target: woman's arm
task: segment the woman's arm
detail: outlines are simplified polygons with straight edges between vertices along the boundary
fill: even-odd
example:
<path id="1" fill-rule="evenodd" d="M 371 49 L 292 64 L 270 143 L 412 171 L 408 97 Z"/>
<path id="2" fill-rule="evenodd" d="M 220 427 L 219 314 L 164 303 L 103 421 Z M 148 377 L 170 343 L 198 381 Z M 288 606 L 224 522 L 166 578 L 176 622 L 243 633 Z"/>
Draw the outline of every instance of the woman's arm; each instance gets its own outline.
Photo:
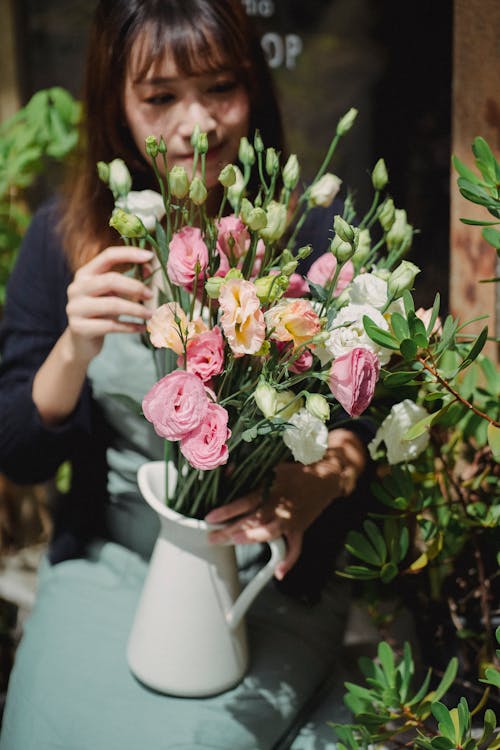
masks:
<path id="1" fill-rule="evenodd" d="M 227 523 L 225 528 L 210 533 L 210 540 L 215 543 L 230 541 L 239 544 L 263 542 L 282 536 L 286 538 L 288 549 L 287 557 L 276 567 L 275 577 L 281 580 L 297 561 L 301 551 L 304 532 L 313 522 L 335 499 L 348 496 L 354 490 L 358 478 L 364 470 L 366 463 L 366 450 L 360 438 L 348 429 L 338 428 L 329 433 L 327 452 L 322 460 L 314 464 L 286 463 L 278 465 L 269 498 L 263 503 L 261 493 L 255 492 L 210 512 L 205 520 L 210 523 Z"/>

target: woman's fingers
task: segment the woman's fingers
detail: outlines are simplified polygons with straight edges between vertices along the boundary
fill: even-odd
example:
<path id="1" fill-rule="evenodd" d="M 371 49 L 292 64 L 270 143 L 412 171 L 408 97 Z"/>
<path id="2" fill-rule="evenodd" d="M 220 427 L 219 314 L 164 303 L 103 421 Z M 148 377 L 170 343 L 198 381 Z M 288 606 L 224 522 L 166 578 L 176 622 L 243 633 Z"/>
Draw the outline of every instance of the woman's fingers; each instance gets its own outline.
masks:
<path id="1" fill-rule="evenodd" d="M 101 297 L 85 297 L 74 299 L 68 303 L 67 310 L 69 317 L 106 318 L 117 318 L 120 316 L 129 316 L 146 320 L 150 318 L 152 314 L 150 310 L 146 308 L 141 304 L 124 299 L 120 297 L 111 296 Z"/>
<path id="2" fill-rule="evenodd" d="M 114 271 L 110 271 L 99 275 L 92 274 L 75 277 L 75 280 L 68 289 L 68 297 L 71 299 L 82 294 L 93 296 L 100 296 L 113 294 L 134 300 L 149 299 L 152 297 L 152 291 L 141 281 L 124 275 Z"/>
<path id="3" fill-rule="evenodd" d="M 208 513 L 204 520 L 210 524 L 222 523 L 251 512 L 258 508 L 262 502 L 262 498 L 260 493 L 251 493 L 245 496 L 225 505 L 216 508 Z"/>
<path id="4" fill-rule="evenodd" d="M 276 566 L 275 572 L 275 576 L 278 580 L 282 580 L 295 564 L 299 558 L 302 548 L 303 533 L 297 529 L 296 531 L 292 531 L 286 535 L 287 549 L 286 557 Z"/>
<path id="5" fill-rule="evenodd" d="M 154 256 L 152 251 L 130 246 L 113 246 L 107 248 L 101 252 L 90 261 L 77 272 L 79 275 L 88 274 L 102 274 L 121 264 L 142 264 L 151 261 Z"/>

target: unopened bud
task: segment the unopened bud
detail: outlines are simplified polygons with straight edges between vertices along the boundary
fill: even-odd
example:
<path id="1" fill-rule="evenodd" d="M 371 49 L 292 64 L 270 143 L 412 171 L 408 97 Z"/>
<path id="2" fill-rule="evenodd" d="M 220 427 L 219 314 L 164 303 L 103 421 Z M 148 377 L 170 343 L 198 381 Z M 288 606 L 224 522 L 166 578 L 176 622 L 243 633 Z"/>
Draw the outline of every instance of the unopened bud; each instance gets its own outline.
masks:
<path id="1" fill-rule="evenodd" d="M 378 219 L 384 231 L 387 232 L 389 231 L 395 219 L 395 207 L 392 198 L 387 198 L 380 206 L 378 210 Z"/>
<path id="2" fill-rule="evenodd" d="M 393 223 L 387 234 L 386 240 L 389 250 L 405 242 L 410 243 L 413 233 L 412 226 L 407 221 L 407 215 L 405 209 L 395 209 L 395 218 Z"/>
<path id="3" fill-rule="evenodd" d="M 246 166 L 252 166 L 255 161 L 255 154 L 254 150 L 252 146 L 249 142 L 247 137 L 243 136 L 240 141 L 239 149 L 238 154 L 239 160 Z"/>
<path id="4" fill-rule="evenodd" d="M 206 154 L 208 150 L 208 138 L 206 132 L 200 132 L 197 141 L 197 148 L 199 154 Z"/>
<path id="5" fill-rule="evenodd" d="M 159 152 L 159 148 L 157 140 L 155 136 L 150 135 L 145 138 L 145 148 L 146 152 L 150 157 L 155 158 Z"/>
<path id="6" fill-rule="evenodd" d="M 264 240 L 272 242 L 280 238 L 285 232 L 287 224 L 287 210 L 285 205 L 275 201 L 271 201 L 268 206 L 266 212 L 266 224 L 260 231 L 261 236 Z"/>
<path id="7" fill-rule="evenodd" d="M 277 393 L 277 408 L 276 415 L 284 419 L 288 419 L 301 409 L 303 405 L 303 398 L 297 398 L 295 393 L 292 391 L 284 390 Z"/>
<path id="8" fill-rule="evenodd" d="M 308 201 L 310 206 L 317 206 L 326 207 L 330 206 L 340 189 L 342 182 L 342 180 L 335 175 L 326 172 L 321 178 L 310 187 L 308 195 Z"/>
<path id="9" fill-rule="evenodd" d="M 108 185 L 109 179 L 110 170 L 108 164 L 102 161 L 97 161 L 97 171 L 99 179 Z"/>
<path id="10" fill-rule="evenodd" d="M 271 147 L 266 150 L 266 171 L 269 176 L 271 176 L 277 172 L 279 168 L 279 158 L 274 148 Z"/>
<path id="11" fill-rule="evenodd" d="M 109 163 L 109 185 L 115 198 L 127 195 L 130 190 L 132 185 L 132 181 L 130 173 L 124 161 L 120 158 L 116 158 Z"/>
<path id="12" fill-rule="evenodd" d="M 319 419 L 324 422 L 330 417 L 330 407 L 325 397 L 316 393 L 310 394 L 309 392 L 306 397 L 306 408 L 308 412 Z"/>
<path id="13" fill-rule="evenodd" d="M 298 182 L 300 173 L 300 166 L 296 155 L 291 153 L 283 169 L 282 178 L 283 176 L 283 184 L 287 190 L 293 190 L 296 186 Z"/>
<path id="14" fill-rule="evenodd" d="M 336 133 L 341 136 L 350 130 L 358 113 L 358 110 L 352 107 L 339 121 L 337 125 Z"/>
<path id="15" fill-rule="evenodd" d="M 189 179 L 186 170 L 181 165 L 174 165 L 170 171 L 168 176 L 170 189 L 171 193 L 175 198 L 180 199 L 184 198 L 187 194 L 189 190 Z"/>
<path id="16" fill-rule="evenodd" d="M 193 129 L 190 140 L 191 146 L 195 149 L 197 148 L 198 140 L 200 132 L 200 128 L 198 124 L 196 124 Z"/>
<path id="17" fill-rule="evenodd" d="M 258 207 L 254 207 L 250 212 L 246 223 L 249 228 L 254 231 L 259 231 L 262 235 L 262 230 L 266 227 L 267 221 L 267 215 L 265 210 Z"/>
<path id="18" fill-rule="evenodd" d="M 277 391 L 268 383 L 262 380 L 260 381 L 255 390 L 253 395 L 257 406 L 262 413 L 267 418 L 272 418 L 276 413 L 278 404 L 277 395 Z"/>
<path id="19" fill-rule="evenodd" d="M 355 250 L 352 244 L 343 240 L 337 235 L 336 235 L 331 243 L 330 250 L 339 263 L 343 264 L 349 260 L 354 254 Z"/>
<path id="20" fill-rule="evenodd" d="M 220 173 L 218 178 L 219 182 L 224 186 L 222 187 L 228 188 L 235 184 L 237 177 L 236 173 L 235 168 L 232 164 L 228 164 L 223 167 Z"/>
<path id="21" fill-rule="evenodd" d="M 410 290 L 413 286 L 414 280 L 420 269 L 414 264 L 403 259 L 400 264 L 390 275 L 387 283 L 388 285 L 388 295 L 390 299 L 396 299 L 400 297 L 405 290 Z"/>
<path id="22" fill-rule="evenodd" d="M 289 283 L 288 277 L 281 274 L 275 274 L 256 278 L 253 282 L 257 296 L 262 303 L 267 304 L 273 303 L 282 297 L 288 287 Z"/>
<path id="23" fill-rule="evenodd" d="M 221 287 L 226 280 L 226 278 L 221 276 L 212 276 L 207 279 L 205 283 L 205 289 L 207 294 L 209 298 L 215 300 L 219 298 L 220 291 Z"/>
<path id="24" fill-rule="evenodd" d="M 339 215 L 334 216 L 334 230 L 336 235 L 342 240 L 351 244 L 353 244 L 355 236 L 354 229 Z"/>
<path id="25" fill-rule="evenodd" d="M 353 262 L 355 262 L 357 268 L 361 268 L 370 254 L 371 250 L 371 240 L 370 233 L 368 228 L 362 228 L 358 233 L 355 253 L 353 257 Z"/>
<path id="26" fill-rule="evenodd" d="M 236 180 L 232 186 L 228 187 L 228 200 L 235 211 L 239 203 L 245 189 L 245 181 L 242 173 L 238 166 L 234 165 L 233 166 L 236 177 Z"/>
<path id="27" fill-rule="evenodd" d="M 297 257 L 300 261 L 310 256 L 313 251 L 312 245 L 307 245 L 300 248 L 297 253 Z"/>
<path id="28" fill-rule="evenodd" d="M 379 191 L 384 189 L 387 184 L 388 180 L 388 175 L 387 170 L 384 159 L 380 158 L 377 162 L 372 172 L 372 184 L 375 190 Z"/>
<path id="29" fill-rule="evenodd" d="M 162 135 L 160 138 L 158 146 L 159 153 L 164 154 L 168 153 L 167 152 L 167 147 Z"/>
<path id="30" fill-rule="evenodd" d="M 206 201 L 207 195 L 207 190 L 203 182 L 199 177 L 195 176 L 193 179 L 189 188 L 189 197 L 197 206 L 202 205 Z"/>
<path id="31" fill-rule="evenodd" d="M 263 153 L 264 149 L 264 145 L 258 129 L 255 133 L 254 138 L 254 146 L 255 152 L 259 153 Z"/>
<path id="32" fill-rule="evenodd" d="M 128 213 L 122 209 L 116 207 L 109 221 L 109 225 L 118 231 L 121 236 L 128 238 L 142 238 L 147 236 L 147 230 L 143 223 L 137 216 Z"/>

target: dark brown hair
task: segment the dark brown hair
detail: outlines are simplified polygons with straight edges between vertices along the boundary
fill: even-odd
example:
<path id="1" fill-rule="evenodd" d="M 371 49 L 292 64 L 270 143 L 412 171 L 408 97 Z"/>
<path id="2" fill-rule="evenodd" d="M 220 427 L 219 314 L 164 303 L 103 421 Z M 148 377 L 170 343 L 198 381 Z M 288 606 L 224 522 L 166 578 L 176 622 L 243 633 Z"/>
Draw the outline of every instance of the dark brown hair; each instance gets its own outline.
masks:
<path id="1" fill-rule="evenodd" d="M 249 138 L 258 129 L 265 145 L 283 152 L 284 142 L 281 116 L 271 74 L 255 30 L 239 0 L 100 0 L 96 9 L 91 30 L 82 100 L 83 114 L 79 151 L 76 155 L 65 191 L 61 227 L 64 245 L 70 264 L 74 269 L 84 264 L 106 246 L 117 242 L 117 236 L 108 227 L 108 220 L 113 206 L 110 190 L 98 179 L 96 167 L 98 161 L 108 162 L 117 157 L 124 158 L 132 173 L 134 190 L 155 186 L 150 184 L 152 168 L 144 161 L 131 136 L 123 111 L 123 92 L 127 67 L 133 45 L 141 32 L 148 31 L 147 39 L 149 46 L 142 50 L 141 63 L 146 71 L 154 59 L 168 48 L 179 71 L 186 76 L 227 67 L 234 71 L 247 91 L 250 102 Z"/>

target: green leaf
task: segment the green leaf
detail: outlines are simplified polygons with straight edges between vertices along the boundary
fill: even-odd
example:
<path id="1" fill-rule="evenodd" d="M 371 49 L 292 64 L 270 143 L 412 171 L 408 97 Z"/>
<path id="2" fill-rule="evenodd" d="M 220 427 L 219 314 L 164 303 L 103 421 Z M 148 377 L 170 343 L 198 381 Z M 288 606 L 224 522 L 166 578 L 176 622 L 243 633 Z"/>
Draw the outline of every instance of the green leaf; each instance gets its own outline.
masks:
<path id="1" fill-rule="evenodd" d="M 399 340 L 404 339 L 410 337 L 409 328 L 407 320 L 399 312 L 394 312 L 391 316 L 391 325 L 395 335 Z"/>
<path id="2" fill-rule="evenodd" d="M 406 315 L 408 316 L 410 312 L 414 312 L 415 308 L 413 298 L 409 290 L 404 290 L 402 297 L 405 311 Z"/>
<path id="3" fill-rule="evenodd" d="M 412 361 L 416 356 L 418 347 L 416 341 L 410 338 L 406 338 L 400 342 L 400 346 L 399 346 L 402 356 L 407 360 Z"/>
<path id="4" fill-rule="evenodd" d="M 376 524 L 369 520 L 364 520 L 363 527 L 373 546 L 376 551 L 380 563 L 385 561 L 387 554 L 387 548 L 383 537 L 379 529 Z"/>
<path id="5" fill-rule="evenodd" d="M 380 572 L 380 577 L 383 583 L 388 583 L 392 581 L 398 574 L 398 566 L 391 562 L 388 562 L 383 565 Z"/>
<path id="6" fill-rule="evenodd" d="M 406 441 L 410 441 L 415 439 L 419 437 L 428 431 L 433 421 L 438 414 L 444 410 L 442 409 L 437 412 L 432 414 L 428 414 L 427 416 L 417 422 L 404 434 L 402 439 Z"/>
<path id="7" fill-rule="evenodd" d="M 486 668 L 485 673 L 485 679 L 481 679 L 478 681 L 500 688 L 500 672 L 493 668 Z"/>
<path id="8" fill-rule="evenodd" d="M 480 183 L 480 180 L 478 176 L 460 160 L 457 156 L 453 155 L 452 160 L 453 165 L 460 176 L 476 184 Z"/>
<path id="9" fill-rule="evenodd" d="M 381 641 L 378 646 L 377 653 L 378 657 L 387 679 L 387 684 L 390 686 L 394 686 L 396 670 L 394 653 L 386 641 Z"/>
<path id="10" fill-rule="evenodd" d="M 395 372 L 390 372 L 383 377 L 383 382 L 386 387 L 390 388 L 412 383 L 413 385 L 418 385 L 418 381 L 413 381 L 417 374 L 416 372 L 410 372 L 399 371 Z"/>
<path id="11" fill-rule="evenodd" d="M 487 435 L 488 443 L 492 451 L 495 461 L 500 461 L 500 428 L 496 426 L 489 422 L 487 430 Z"/>
<path id="12" fill-rule="evenodd" d="M 435 700 L 439 700 L 448 690 L 451 686 L 456 676 L 458 669 L 458 660 L 456 657 L 452 657 L 449 662 L 446 669 L 444 674 L 439 684 L 434 692 L 434 696 Z"/>
<path id="13" fill-rule="evenodd" d="M 413 706 L 419 703 L 426 695 L 429 687 L 433 669 L 429 668 L 423 681 L 421 686 L 417 692 L 408 703 L 409 706 Z"/>
<path id="14" fill-rule="evenodd" d="M 367 563 L 377 567 L 383 562 L 380 558 L 377 552 L 365 537 L 360 533 L 352 529 L 348 534 L 346 540 L 345 547 L 351 554 Z"/>
<path id="15" fill-rule="evenodd" d="M 484 716 L 483 723 L 483 732 L 478 744 L 482 745 L 490 739 L 496 727 L 496 715 L 492 709 L 486 709 Z"/>
<path id="16" fill-rule="evenodd" d="M 482 229 L 482 235 L 486 242 L 493 246 L 496 250 L 500 250 L 500 231 L 496 229 L 490 227 Z"/>
<path id="17" fill-rule="evenodd" d="M 486 342 L 488 334 L 488 327 L 486 326 L 481 330 L 469 352 L 458 368 L 458 371 L 460 371 L 466 367 L 475 360 L 482 350 Z"/>
<path id="18" fill-rule="evenodd" d="M 480 136 L 474 139 L 472 146 L 472 150 L 476 159 L 476 164 L 484 178 L 491 186 L 496 188 L 500 180 L 500 167 L 493 153 L 486 140 Z"/>
<path id="19" fill-rule="evenodd" d="M 399 344 L 392 334 L 376 325 L 366 314 L 363 318 L 363 325 L 368 336 L 376 343 L 388 349 L 397 350 L 399 349 Z"/>
<path id="20" fill-rule="evenodd" d="M 437 701 L 432 704 L 431 710 L 433 715 L 438 722 L 438 728 L 442 735 L 455 743 L 456 739 L 456 731 L 449 709 L 443 704 Z"/>

